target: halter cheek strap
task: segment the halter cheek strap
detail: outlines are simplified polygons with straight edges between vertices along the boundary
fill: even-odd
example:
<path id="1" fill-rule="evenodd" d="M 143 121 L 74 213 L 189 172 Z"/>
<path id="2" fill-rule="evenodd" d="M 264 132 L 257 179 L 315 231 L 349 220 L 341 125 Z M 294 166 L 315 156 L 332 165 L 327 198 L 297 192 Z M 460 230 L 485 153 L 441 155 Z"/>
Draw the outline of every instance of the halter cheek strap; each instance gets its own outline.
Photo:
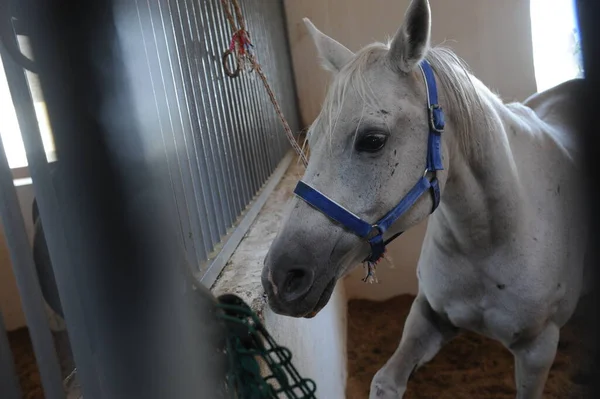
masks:
<path id="1" fill-rule="evenodd" d="M 444 129 L 444 114 L 442 109 L 438 104 L 438 98 L 437 87 L 433 71 L 429 63 L 424 60 L 420 65 L 426 86 L 429 127 L 426 168 L 423 175 L 400 202 L 382 218 L 374 224 L 368 223 L 322 193 L 302 181 L 298 182 L 294 192 L 299 197 L 316 209 L 358 236 L 366 240 L 370 244 L 371 250 L 370 254 L 364 261 L 371 265 L 376 264 L 383 256 L 386 250 L 386 245 L 404 232 L 400 232 L 384 242 L 383 235 L 400 217 L 408 211 L 425 192 L 430 191 L 433 199 L 432 214 L 440 203 L 440 191 L 436 171 L 443 170 L 441 150 L 441 135 Z"/>

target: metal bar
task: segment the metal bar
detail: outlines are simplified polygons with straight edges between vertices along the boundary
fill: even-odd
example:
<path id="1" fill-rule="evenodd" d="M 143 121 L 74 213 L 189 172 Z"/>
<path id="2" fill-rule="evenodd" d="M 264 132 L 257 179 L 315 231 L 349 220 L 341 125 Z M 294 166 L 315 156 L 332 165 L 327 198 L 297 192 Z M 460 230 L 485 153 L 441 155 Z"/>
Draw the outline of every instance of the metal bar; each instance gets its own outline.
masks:
<path id="1" fill-rule="evenodd" d="M 5 238 L 9 251 L 14 273 L 30 335 L 40 374 L 46 397 L 60 399 L 66 397 L 62 384 L 61 370 L 44 307 L 44 302 L 38 280 L 31 249 L 13 180 L 2 140 L 0 138 L 0 216 L 5 234 Z M 7 61 L 3 51 L 3 63 Z"/>
<path id="2" fill-rule="evenodd" d="M 93 390 L 82 381 L 83 397 L 87 398 L 195 398 L 199 392 L 217 398 L 216 387 L 224 378 L 210 358 L 216 344 L 208 335 L 207 329 L 217 327 L 200 308 L 192 309 L 181 293 L 181 270 L 171 265 L 180 265 L 181 253 L 176 246 L 172 214 L 175 205 L 172 196 L 163 196 L 163 190 L 170 190 L 170 183 L 165 173 L 167 162 L 163 153 L 147 151 L 160 136 L 156 114 L 147 111 L 155 108 L 152 98 L 140 104 L 131 101 L 135 94 L 144 94 L 148 91 L 145 70 L 137 77 L 125 70 L 124 49 L 139 57 L 142 51 L 128 33 L 138 28 L 137 13 L 131 2 L 122 1 L 117 8 L 113 2 L 100 0 L 85 5 L 72 1 L 37 3 L 29 11 L 33 28 L 31 41 L 54 135 L 60 166 L 60 207 L 66 241 L 69 245 L 72 264 L 54 264 L 61 299 L 77 299 L 85 311 L 78 320 L 68 300 L 62 301 L 79 372 L 85 372 L 78 360 L 84 359 L 79 351 L 81 341 L 93 348 L 90 371 L 96 373 L 99 390 Z M 43 192 L 37 196 L 47 237 L 61 232 L 54 225 L 46 223 L 43 204 L 47 197 Z M 74 286 L 85 287 L 78 298 L 67 298 L 66 274 L 72 274 Z M 79 324 L 85 326 L 85 330 L 70 329 Z M 55 248 L 50 247 L 51 257 Z"/>
<path id="3" fill-rule="evenodd" d="M 0 312 L 0 393 L 2 393 L 4 399 L 21 399 L 22 397 L 21 391 L 17 374 L 16 373 L 14 360 L 7 334 L 2 314 Z"/>
<path id="4" fill-rule="evenodd" d="M 41 218 L 46 232 L 46 242 L 51 251 L 51 260 L 54 266 L 54 272 L 60 291 L 61 304 L 65 313 L 70 315 L 66 322 L 71 339 L 75 362 L 81 369 L 78 377 L 82 384 L 92 390 L 97 389 L 97 376 L 92 360 L 92 353 L 91 348 L 85 340 L 74 340 L 73 337 L 85 336 L 87 333 L 85 324 L 80 322 L 74 324 L 73 320 L 83 320 L 84 313 L 79 294 L 77 285 L 73 283 L 73 275 L 69 272 L 65 272 L 72 264 L 63 235 L 61 216 L 59 212 L 59 201 L 53 185 L 31 95 L 24 70 L 18 65 L 4 52 L 4 48 L 0 44 L 0 54 L 2 58 L 13 102 L 17 111 L 17 117 L 27 157 L 28 167 L 33 181 L 35 181 L 34 188 Z M 90 393 L 89 398 L 97 398 Z"/>

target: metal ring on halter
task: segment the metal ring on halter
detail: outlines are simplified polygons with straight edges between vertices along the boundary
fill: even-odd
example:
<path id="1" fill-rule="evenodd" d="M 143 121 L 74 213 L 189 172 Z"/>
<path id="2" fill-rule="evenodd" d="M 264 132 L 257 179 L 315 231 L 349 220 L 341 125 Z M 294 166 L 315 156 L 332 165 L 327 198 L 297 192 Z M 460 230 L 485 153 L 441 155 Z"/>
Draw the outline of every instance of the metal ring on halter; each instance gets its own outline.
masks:
<path id="1" fill-rule="evenodd" d="M 223 53 L 222 60 L 223 65 L 226 75 L 231 78 L 235 78 L 239 76 L 241 69 L 241 67 L 236 57 L 234 55 L 234 61 L 235 69 L 233 72 L 229 69 L 228 62 L 228 58 L 234 54 L 233 50 L 229 49 L 228 49 Z"/>
<path id="2" fill-rule="evenodd" d="M 366 237 L 367 240 L 370 240 L 379 235 L 382 235 L 383 233 L 381 229 L 378 225 L 373 225 L 371 230 L 367 236 Z"/>
<path id="3" fill-rule="evenodd" d="M 425 168 L 424 172 L 422 176 L 422 177 L 426 177 L 429 172 L 432 172 L 427 168 Z"/>

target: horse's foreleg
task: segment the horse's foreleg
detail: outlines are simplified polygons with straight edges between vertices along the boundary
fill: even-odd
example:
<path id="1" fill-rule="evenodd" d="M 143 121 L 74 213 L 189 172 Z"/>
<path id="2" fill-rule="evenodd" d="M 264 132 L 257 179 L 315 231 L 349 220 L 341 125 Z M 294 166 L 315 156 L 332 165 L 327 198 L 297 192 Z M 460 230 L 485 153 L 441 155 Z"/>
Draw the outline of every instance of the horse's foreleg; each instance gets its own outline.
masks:
<path id="1" fill-rule="evenodd" d="M 538 399 L 542 398 L 543 393 L 548 374 L 555 358 L 559 340 L 559 328 L 553 324 L 549 324 L 538 336 L 525 342 L 520 342 L 510 348 L 515 358 L 515 372 L 517 395 L 517 399 Z"/>
<path id="2" fill-rule="evenodd" d="M 394 354 L 376 374 L 372 381 L 369 399 L 400 399 L 404 394 L 408 380 L 413 371 L 433 358 L 445 343 L 456 335 L 458 331 L 455 327 L 444 321 L 433 311 L 424 295 L 420 293 L 413 303 L 405 324 L 404 329 L 400 343 Z"/>

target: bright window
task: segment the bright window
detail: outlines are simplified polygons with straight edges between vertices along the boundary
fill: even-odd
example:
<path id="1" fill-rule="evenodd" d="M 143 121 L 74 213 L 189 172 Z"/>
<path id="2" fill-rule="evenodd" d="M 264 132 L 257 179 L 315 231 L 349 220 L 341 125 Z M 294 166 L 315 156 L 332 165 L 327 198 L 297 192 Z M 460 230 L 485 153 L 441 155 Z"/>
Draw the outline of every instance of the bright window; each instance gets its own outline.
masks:
<path id="1" fill-rule="evenodd" d="M 530 0 L 531 23 L 532 29 L 533 51 L 535 74 L 538 92 L 543 91 L 563 82 L 578 77 L 583 77 L 578 26 L 574 0 Z"/>
<path id="2" fill-rule="evenodd" d="M 4 66 L 0 58 L 0 135 L 7 157 L 10 168 L 14 169 L 27 167 L 28 163 L 14 105 L 12 101 Z M 26 74 L 32 95 L 39 128 L 48 161 L 54 161 L 55 157 L 53 137 L 46 110 L 46 106 L 38 82 L 37 75 L 27 72 Z M 24 54 L 30 58 L 28 44 L 25 37 L 19 36 L 19 43 Z"/>

